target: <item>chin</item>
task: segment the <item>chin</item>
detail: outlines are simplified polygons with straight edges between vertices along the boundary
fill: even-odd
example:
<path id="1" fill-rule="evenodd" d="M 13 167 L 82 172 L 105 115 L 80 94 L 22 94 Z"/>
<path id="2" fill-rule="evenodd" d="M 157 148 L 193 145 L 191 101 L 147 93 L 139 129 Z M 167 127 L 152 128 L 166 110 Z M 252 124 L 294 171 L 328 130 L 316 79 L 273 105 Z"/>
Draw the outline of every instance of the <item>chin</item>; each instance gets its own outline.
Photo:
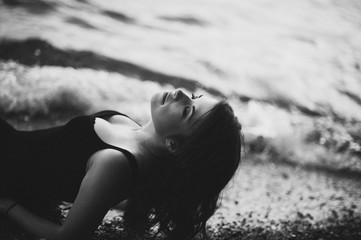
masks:
<path id="1" fill-rule="evenodd" d="M 162 93 L 157 93 L 155 94 L 151 97 L 151 108 L 159 106 L 163 103 L 161 103 L 162 97 L 161 99 Z"/>
<path id="2" fill-rule="evenodd" d="M 162 93 L 157 93 L 155 94 L 151 97 L 150 106 L 151 114 L 152 118 L 155 116 L 153 116 L 157 110 L 161 105 L 162 103 L 161 104 L 162 97 L 161 99 Z"/>

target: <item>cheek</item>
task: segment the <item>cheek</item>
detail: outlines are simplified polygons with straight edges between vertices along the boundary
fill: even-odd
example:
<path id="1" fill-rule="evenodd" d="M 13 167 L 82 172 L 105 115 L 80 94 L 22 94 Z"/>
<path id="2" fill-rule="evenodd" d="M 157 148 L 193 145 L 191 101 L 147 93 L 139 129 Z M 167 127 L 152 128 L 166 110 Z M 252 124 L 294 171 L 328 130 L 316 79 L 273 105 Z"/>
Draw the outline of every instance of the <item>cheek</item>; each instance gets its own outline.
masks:
<path id="1" fill-rule="evenodd" d="M 155 130 L 161 137 L 165 137 L 178 134 L 179 130 L 181 126 L 179 125 L 180 123 L 179 119 L 177 118 L 177 114 L 172 111 L 172 108 L 158 106 L 152 109 L 152 118 Z"/>

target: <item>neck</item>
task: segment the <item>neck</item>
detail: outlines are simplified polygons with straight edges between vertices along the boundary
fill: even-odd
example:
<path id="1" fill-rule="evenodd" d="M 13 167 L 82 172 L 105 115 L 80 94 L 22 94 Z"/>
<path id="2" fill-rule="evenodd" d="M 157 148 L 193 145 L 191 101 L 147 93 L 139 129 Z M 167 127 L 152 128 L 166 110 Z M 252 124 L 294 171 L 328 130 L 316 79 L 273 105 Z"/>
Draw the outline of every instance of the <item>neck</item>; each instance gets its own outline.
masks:
<path id="1" fill-rule="evenodd" d="M 148 151 L 149 152 L 154 156 L 164 156 L 166 152 L 166 150 L 164 146 L 164 141 L 156 132 L 153 125 L 152 121 L 150 121 L 144 125 L 139 129 L 138 128 L 136 133 L 139 143 L 143 149 L 144 151 Z"/>

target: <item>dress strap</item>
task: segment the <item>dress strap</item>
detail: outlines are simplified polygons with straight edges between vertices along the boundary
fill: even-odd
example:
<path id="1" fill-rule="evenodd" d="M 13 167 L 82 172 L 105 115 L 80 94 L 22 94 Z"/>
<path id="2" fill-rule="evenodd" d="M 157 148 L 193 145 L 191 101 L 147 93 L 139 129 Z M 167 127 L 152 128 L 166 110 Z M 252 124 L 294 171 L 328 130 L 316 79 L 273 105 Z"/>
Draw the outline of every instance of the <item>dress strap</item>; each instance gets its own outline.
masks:
<path id="1" fill-rule="evenodd" d="M 136 159 L 132 153 L 125 149 L 115 146 L 108 144 L 98 137 L 101 141 L 102 142 L 107 145 L 107 147 L 117 150 L 123 153 L 127 158 L 132 169 L 133 175 L 135 177 L 137 177 L 139 174 L 139 167 L 137 162 Z M 140 126 L 142 126 L 140 124 L 127 115 L 113 110 L 105 110 L 98 112 L 91 115 L 93 118 L 97 117 L 101 118 L 106 119 L 114 115 L 120 115 L 124 116 L 128 118 Z"/>
<path id="2" fill-rule="evenodd" d="M 0 118 L 0 132 L 2 135 L 3 136 L 9 133 L 15 132 L 15 128 L 6 121 L 4 119 Z"/>
<path id="3" fill-rule="evenodd" d="M 91 116 L 96 117 L 97 117 L 105 119 L 110 118 L 112 116 L 116 115 L 120 115 L 128 118 L 137 124 L 137 125 L 141 126 L 141 124 L 140 124 L 136 121 L 127 115 L 114 110 L 102 110 L 104 111 L 100 111 L 91 115 Z"/>

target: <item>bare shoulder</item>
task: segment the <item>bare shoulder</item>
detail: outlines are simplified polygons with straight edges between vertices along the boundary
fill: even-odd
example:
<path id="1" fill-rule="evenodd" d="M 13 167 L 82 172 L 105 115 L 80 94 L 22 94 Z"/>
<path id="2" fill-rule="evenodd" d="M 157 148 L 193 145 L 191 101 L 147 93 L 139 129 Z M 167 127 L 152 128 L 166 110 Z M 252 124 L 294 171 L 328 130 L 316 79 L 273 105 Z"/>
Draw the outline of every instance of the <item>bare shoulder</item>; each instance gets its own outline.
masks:
<path id="1" fill-rule="evenodd" d="M 88 165 L 88 170 L 94 167 L 100 167 L 98 166 L 109 167 L 113 167 L 120 170 L 120 169 L 127 170 L 131 171 L 131 166 L 130 168 L 129 163 L 126 156 L 121 152 L 117 150 L 113 149 L 105 149 L 97 152 L 93 154 L 91 158 L 90 157 Z"/>
<path id="2" fill-rule="evenodd" d="M 129 163 L 127 158 L 124 154 L 119 151 L 112 149 L 105 149 L 95 153 L 89 160 L 87 170 L 87 175 L 90 175 L 101 178 L 104 178 L 104 176 L 111 181 L 113 181 L 123 185 L 129 183 L 132 179 L 132 169 Z"/>
<path id="3" fill-rule="evenodd" d="M 94 231 L 101 221 L 109 209 L 117 203 L 127 199 L 132 190 L 130 185 L 131 177 L 130 167 L 128 165 L 126 157 L 120 152 L 110 149 L 104 149 L 94 154 L 91 158 L 91 162 L 89 167 L 79 189 L 79 191 L 74 203 L 61 229 L 61 230 L 65 236 L 75 236 L 71 239 L 88 239 L 90 233 Z"/>

